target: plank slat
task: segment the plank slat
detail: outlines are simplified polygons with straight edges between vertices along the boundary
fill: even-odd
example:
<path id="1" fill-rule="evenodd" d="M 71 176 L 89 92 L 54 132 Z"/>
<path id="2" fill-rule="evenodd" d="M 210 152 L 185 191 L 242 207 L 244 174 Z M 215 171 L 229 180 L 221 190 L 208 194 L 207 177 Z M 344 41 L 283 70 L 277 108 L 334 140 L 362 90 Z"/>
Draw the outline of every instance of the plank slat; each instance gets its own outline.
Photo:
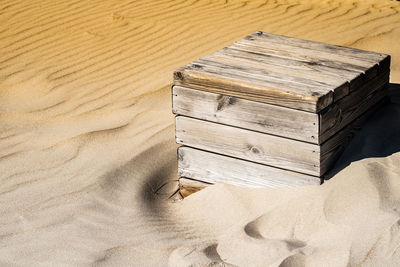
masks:
<path id="1" fill-rule="evenodd" d="M 251 78 L 242 73 L 240 75 L 227 72 L 222 69 L 218 70 L 207 67 L 206 71 L 196 69 L 191 67 L 187 67 L 174 72 L 174 85 L 179 85 L 215 93 L 221 93 L 261 102 L 274 104 L 295 109 L 308 111 L 316 113 L 324 107 L 329 106 L 333 101 L 333 92 L 323 94 L 320 89 L 312 90 L 307 90 L 300 86 L 291 89 L 298 88 L 297 93 L 277 89 L 278 86 L 285 86 L 280 82 L 275 82 L 269 81 L 267 88 L 264 82 L 255 77 Z"/>
<path id="2" fill-rule="evenodd" d="M 362 84 L 382 73 L 388 71 L 390 63 L 390 56 L 383 54 L 326 44 L 258 32 L 250 35 L 241 40 L 210 55 L 199 59 L 174 73 L 174 84 L 190 87 L 210 92 L 225 94 L 280 106 L 317 113 L 330 105 L 346 96 Z"/>
<path id="3" fill-rule="evenodd" d="M 205 68 L 212 66 L 219 70 L 220 69 L 234 71 L 249 74 L 269 82 L 269 81 L 280 82 L 277 86 L 282 86 L 281 89 L 291 89 L 295 84 L 294 92 L 299 92 L 304 88 L 310 90 L 319 90 L 322 92 L 328 92 L 344 84 L 343 79 L 332 82 L 332 80 L 323 80 L 316 78 L 314 72 L 314 76 L 304 77 L 304 74 L 299 71 L 295 72 L 289 72 L 283 68 L 280 69 L 275 66 L 272 66 L 257 62 L 242 59 L 235 57 L 226 56 L 222 54 L 214 54 L 195 61 L 195 65 L 203 66 Z M 299 85 L 303 87 L 298 88 Z"/>
<path id="4" fill-rule="evenodd" d="M 380 66 L 385 65 L 385 67 L 389 67 L 386 65 L 390 59 L 390 55 L 385 54 L 371 51 L 363 50 L 355 48 L 336 45 L 314 41 L 279 35 L 263 32 L 260 31 L 249 35 L 248 39 L 252 36 L 258 36 L 257 40 L 262 40 L 268 42 L 269 44 L 273 43 L 282 44 L 288 45 L 325 53 L 330 53 L 339 56 L 344 57 L 344 59 L 352 58 L 375 64 L 378 63 Z"/>
<path id="5" fill-rule="evenodd" d="M 313 144 L 303 142 L 275 136 L 229 126 L 181 116 L 176 116 L 176 141 L 177 143 L 209 151 L 268 165 L 281 168 L 300 172 L 316 176 L 320 176 L 320 169 L 319 165 L 320 161 L 320 146 Z"/>
<path id="6" fill-rule="evenodd" d="M 283 77 L 287 80 L 290 76 L 294 81 L 309 84 L 326 87 L 328 90 L 332 90 L 343 85 L 344 81 L 342 76 L 346 75 L 350 81 L 359 75 L 359 73 L 333 69 L 333 68 L 320 65 L 309 64 L 307 62 L 283 58 L 271 55 L 261 54 L 230 48 L 225 48 L 201 59 L 219 61 L 223 61 L 232 65 L 249 67 L 250 72 L 252 68 L 261 69 L 266 73 L 270 73 L 273 75 Z"/>
<path id="7" fill-rule="evenodd" d="M 226 61 L 213 61 L 205 59 L 200 59 L 187 67 L 192 71 L 203 72 L 225 77 L 228 80 L 233 80 L 238 78 L 246 82 L 252 82 L 261 84 L 267 88 L 270 88 L 282 90 L 286 90 L 287 93 L 296 94 L 304 96 L 307 96 L 313 93 L 317 93 L 321 95 L 331 92 L 332 86 L 325 84 L 316 82 L 306 81 L 303 79 L 285 77 L 281 75 L 274 75 L 268 70 L 246 66 L 242 66 L 239 64 L 232 64 L 232 62 Z"/>
<path id="8" fill-rule="evenodd" d="M 326 110 L 320 113 L 320 132 L 318 140 L 322 143 L 365 112 L 371 107 L 381 100 L 385 96 L 385 92 L 381 92 L 387 85 L 389 81 L 389 73 L 387 72 L 380 75 L 364 85 L 356 91 L 352 92 L 349 96 L 340 100 Z"/>
<path id="9" fill-rule="evenodd" d="M 333 165 L 355 133 L 362 125 L 368 117 L 372 113 L 387 101 L 386 94 L 386 90 L 378 90 L 379 95 L 373 100 L 372 107 L 344 128 L 321 145 L 312 144 L 243 129 L 181 116 L 176 116 L 176 139 L 177 143 L 217 153 L 258 163 L 320 177 L 324 175 Z"/>
<path id="10" fill-rule="evenodd" d="M 311 65 L 330 67 L 334 72 L 341 73 L 340 69 L 355 72 L 361 74 L 366 72 L 369 76 L 373 76 L 377 74 L 377 70 L 376 63 L 370 63 L 357 60 L 347 60 L 342 58 L 339 60 L 331 54 L 326 54 L 311 50 L 282 45 L 283 46 L 275 45 L 267 45 L 263 43 L 258 43 L 253 41 L 241 40 L 230 46 L 231 48 L 238 49 L 250 52 L 255 52 L 261 54 L 273 55 L 283 58 L 306 62 Z"/>
<path id="11" fill-rule="evenodd" d="M 212 93 L 179 86 L 173 86 L 172 91 L 173 96 L 172 105 L 173 112 L 176 114 L 238 127 L 285 137 L 312 143 L 318 143 L 319 127 L 319 119 L 317 114 L 276 106 L 235 97 Z"/>
<path id="12" fill-rule="evenodd" d="M 327 172 L 331 168 L 342 153 L 347 145 L 351 140 L 356 132 L 360 129 L 368 118 L 377 110 L 386 103 L 388 102 L 388 98 L 383 96 L 380 101 L 367 111 L 331 138 L 326 141 L 321 147 L 320 154 L 321 152 L 321 161 L 320 166 L 322 174 Z M 386 94 L 386 90 L 379 91 L 385 96 Z"/>
<path id="13" fill-rule="evenodd" d="M 317 144 L 321 144 L 362 114 L 381 99 L 384 95 L 376 92 L 384 87 L 388 82 L 390 73 L 386 72 L 376 77 L 353 92 L 347 97 L 342 99 L 327 109 L 320 113 L 319 118 L 314 114 L 239 98 L 192 89 L 179 86 L 174 86 L 173 93 L 173 113 L 200 119 L 234 126 L 299 140 Z M 319 131 L 317 125 L 319 122 Z"/>
<path id="14" fill-rule="evenodd" d="M 290 187 L 308 185 L 319 185 L 321 180 L 317 177 L 298 173 L 284 170 L 243 160 L 233 158 L 200 150 L 183 146 L 178 149 L 178 172 L 179 176 L 198 180 L 210 183 L 224 183 L 241 186 L 258 187 Z"/>
<path id="15" fill-rule="evenodd" d="M 242 41 L 249 40 L 270 47 L 275 47 L 279 46 L 282 50 L 291 49 L 300 49 L 299 52 L 306 54 L 311 54 L 305 51 L 308 50 L 313 52 L 317 51 L 319 55 L 325 57 L 334 56 L 337 61 L 351 62 L 360 66 L 370 67 L 370 63 L 378 63 L 390 56 L 385 54 L 348 47 L 341 46 L 302 39 L 258 31 L 245 37 Z"/>

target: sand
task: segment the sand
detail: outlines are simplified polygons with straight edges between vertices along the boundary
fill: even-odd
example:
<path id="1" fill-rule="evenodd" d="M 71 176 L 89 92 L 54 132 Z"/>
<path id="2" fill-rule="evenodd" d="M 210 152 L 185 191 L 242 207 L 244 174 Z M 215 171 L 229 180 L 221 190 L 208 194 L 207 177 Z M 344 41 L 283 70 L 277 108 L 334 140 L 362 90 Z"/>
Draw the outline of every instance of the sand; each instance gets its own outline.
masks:
<path id="1" fill-rule="evenodd" d="M 10 266 L 288 266 L 399 266 L 400 256 L 400 1 L 306 1 L 292 0 L 280 1 L 44 1 L 4 0 L 0 5 L 0 266 Z M 392 103 L 381 109 L 354 138 L 332 173 L 332 178 L 322 185 L 290 189 L 252 189 L 221 185 L 211 186 L 182 200 L 173 194 L 177 188 L 176 150 L 170 92 L 173 70 L 258 30 L 392 54 L 391 77 Z"/>

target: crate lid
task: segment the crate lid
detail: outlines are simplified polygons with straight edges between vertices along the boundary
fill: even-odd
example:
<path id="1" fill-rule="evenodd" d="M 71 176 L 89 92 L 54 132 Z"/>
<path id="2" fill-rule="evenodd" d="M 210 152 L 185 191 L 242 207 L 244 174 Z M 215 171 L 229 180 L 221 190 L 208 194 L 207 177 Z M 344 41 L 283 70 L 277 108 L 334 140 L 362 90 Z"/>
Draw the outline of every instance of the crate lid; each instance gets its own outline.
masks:
<path id="1" fill-rule="evenodd" d="M 368 80 L 389 69 L 390 59 L 389 55 L 312 41 L 261 32 L 256 32 L 212 54 L 199 59 L 174 72 L 174 84 L 198 89 L 211 92 L 225 94 L 276 105 L 317 113 L 334 102 L 350 93 Z"/>

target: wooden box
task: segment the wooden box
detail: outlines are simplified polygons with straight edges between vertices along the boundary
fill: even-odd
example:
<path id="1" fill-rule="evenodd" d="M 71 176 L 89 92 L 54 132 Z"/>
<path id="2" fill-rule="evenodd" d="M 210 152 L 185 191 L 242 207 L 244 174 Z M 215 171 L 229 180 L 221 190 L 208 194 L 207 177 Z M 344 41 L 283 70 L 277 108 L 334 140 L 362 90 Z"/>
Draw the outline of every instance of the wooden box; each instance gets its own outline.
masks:
<path id="1" fill-rule="evenodd" d="M 386 90 L 389 79 L 390 56 L 383 54 L 282 36 L 257 32 L 233 44 L 177 70 L 174 74 L 174 84 L 172 90 L 173 113 L 177 115 L 176 120 L 176 142 L 186 146 L 178 149 L 179 176 L 211 183 L 222 182 L 241 185 L 258 186 L 289 186 L 320 183 L 320 179 L 333 165 L 353 135 L 356 129 L 360 128 L 369 115 L 385 101 Z"/>

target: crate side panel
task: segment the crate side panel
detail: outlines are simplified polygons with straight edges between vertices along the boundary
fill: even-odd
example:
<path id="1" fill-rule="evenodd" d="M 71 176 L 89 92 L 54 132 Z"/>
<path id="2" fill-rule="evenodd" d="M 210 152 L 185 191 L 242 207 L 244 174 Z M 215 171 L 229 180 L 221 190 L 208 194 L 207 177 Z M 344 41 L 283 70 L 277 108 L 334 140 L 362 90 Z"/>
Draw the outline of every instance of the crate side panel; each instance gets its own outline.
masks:
<path id="1" fill-rule="evenodd" d="M 229 126 L 181 116 L 176 116 L 176 139 L 177 143 L 213 152 L 264 164 L 285 169 L 313 175 L 319 175 L 320 171 L 319 167 L 320 159 L 320 147 L 317 145 L 271 135 Z"/>
<path id="2" fill-rule="evenodd" d="M 313 176 L 302 174 L 268 166 L 234 158 L 187 147 L 180 147 L 178 150 L 178 162 L 179 176 L 186 177 L 209 183 L 226 183 L 240 186 L 259 187 L 290 187 L 308 185 L 320 185 L 320 178 Z"/>
<path id="3" fill-rule="evenodd" d="M 313 113 L 296 110 L 230 96 L 221 94 L 217 94 L 189 88 L 178 86 L 173 86 L 173 112 L 176 114 L 238 127 L 289 138 L 314 143 L 318 143 L 318 115 Z"/>

